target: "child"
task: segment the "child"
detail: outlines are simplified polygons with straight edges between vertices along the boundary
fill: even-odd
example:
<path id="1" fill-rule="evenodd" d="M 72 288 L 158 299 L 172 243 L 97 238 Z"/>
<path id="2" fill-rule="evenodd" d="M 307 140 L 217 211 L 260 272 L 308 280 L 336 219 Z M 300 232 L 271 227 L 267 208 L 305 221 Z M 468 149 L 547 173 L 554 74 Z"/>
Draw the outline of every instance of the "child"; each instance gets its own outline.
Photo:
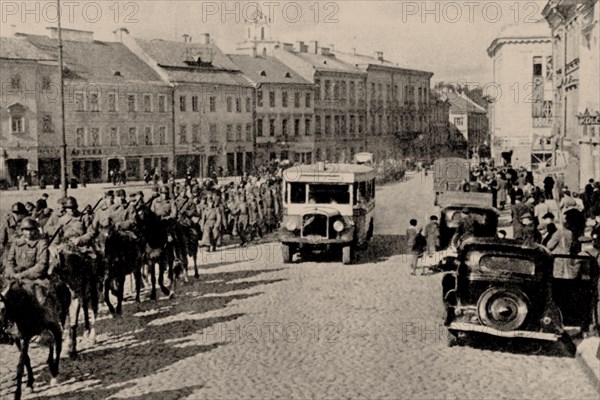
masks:
<path id="1" fill-rule="evenodd" d="M 421 230 L 417 226 L 417 219 L 410 219 L 410 226 L 407 230 L 406 236 L 407 240 L 407 252 L 409 255 L 411 266 L 411 275 L 416 275 L 416 271 L 418 259 L 420 252 L 420 242 L 419 237 L 421 234 Z"/>

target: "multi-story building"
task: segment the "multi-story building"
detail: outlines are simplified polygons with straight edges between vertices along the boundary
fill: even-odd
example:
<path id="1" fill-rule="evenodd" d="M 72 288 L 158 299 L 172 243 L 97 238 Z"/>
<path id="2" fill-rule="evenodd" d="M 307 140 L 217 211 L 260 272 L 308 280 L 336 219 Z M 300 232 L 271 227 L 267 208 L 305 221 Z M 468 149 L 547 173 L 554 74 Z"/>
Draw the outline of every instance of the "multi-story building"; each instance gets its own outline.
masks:
<path id="1" fill-rule="evenodd" d="M 16 185 L 20 176 L 34 177 L 39 172 L 53 176 L 60 176 L 60 136 L 60 119 L 56 118 L 58 64 L 55 57 L 35 47 L 22 38 L 0 37 L 0 66 L 2 70 L 0 77 L 0 178 L 10 185 Z M 55 143 L 51 148 L 45 146 Z"/>
<path id="2" fill-rule="evenodd" d="M 442 98 L 447 100 L 450 104 L 449 119 L 451 130 L 460 132 L 466 141 L 468 148 L 468 157 L 487 157 L 489 149 L 489 128 L 487 110 L 472 100 L 461 90 L 452 86 L 446 86 L 437 88 L 437 89 Z"/>
<path id="3" fill-rule="evenodd" d="M 314 85 L 306 80 L 286 65 L 271 56 L 259 56 L 253 55 L 229 55 L 230 59 L 238 66 L 245 76 L 253 85 L 256 91 L 255 99 L 256 111 L 255 127 L 256 137 L 256 159 L 257 165 L 265 165 L 268 161 L 277 159 L 284 160 L 288 159 L 295 162 L 304 163 L 312 163 L 315 148 L 314 131 Z"/>
<path id="4" fill-rule="evenodd" d="M 565 183 L 573 189 L 582 189 L 590 178 L 600 179 L 600 53 L 599 49 L 600 33 L 600 2 L 596 0 L 569 1 L 565 0 L 550 0 L 544 8 L 543 14 L 551 29 L 553 38 L 554 98 L 555 115 L 553 130 L 558 143 L 556 166 L 564 166 Z"/>
<path id="5" fill-rule="evenodd" d="M 254 129 L 253 125 L 254 111 L 254 88 L 242 74 L 238 67 L 211 41 L 209 35 L 205 34 L 201 43 L 195 43 L 187 34 L 184 42 L 160 40 L 142 40 L 131 37 L 125 28 L 115 32 L 118 39 L 173 87 L 173 118 L 175 130 L 175 166 L 176 176 L 182 177 L 190 167 L 194 175 L 203 177 L 215 172 L 225 175 L 239 175 L 254 170 Z"/>
<path id="6" fill-rule="evenodd" d="M 499 89 L 493 103 L 490 104 L 490 113 L 491 153 L 496 162 L 524 166 L 531 165 L 535 169 L 552 163 L 554 143 L 552 136 L 552 126 L 554 117 L 553 96 L 553 72 L 552 38 L 550 30 L 545 21 L 541 20 L 536 23 L 509 25 L 503 28 L 487 49 L 488 55 L 492 58 L 494 83 Z"/>
<path id="7" fill-rule="evenodd" d="M 152 165 L 166 171 L 171 165 L 172 157 L 171 89 L 159 76 L 124 46 L 118 43 L 94 41 L 92 32 L 63 29 L 65 126 L 67 150 L 67 175 L 90 182 L 108 179 L 110 170 L 125 170 L 129 178 L 140 178 L 143 165 Z M 37 134 L 38 157 L 37 168 L 39 177 L 44 176 L 48 182 L 59 175 L 61 138 L 58 68 L 54 74 L 42 76 L 41 87 L 50 88 L 50 92 L 40 98 Z M 17 39 L 35 48 L 37 52 L 56 60 L 58 48 L 56 28 L 49 28 L 51 36 L 17 34 Z M 32 127 L 28 132 L 35 133 Z M 32 144 L 36 139 L 31 136 Z"/>
<path id="8" fill-rule="evenodd" d="M 428 155 L 433 159 L 453 156 L 466 157 L 467 153 L 467 143 L 461 132 L 450 123 L 449 116 L 451 106 L 449 101 L 441 96 L 434 89 L 429 96 L 429 134 L 424 144 L 428 151 Z"/>
<path id="9" fill-rule="evenodd" d="M 430 81 L 433 73 L 400 67 L 385 59 L 383 52 L 378 51 L 372 56 L 359 54 L 354 51 L 350 53 L 336 51 L 334 54 L 337 58 L 357 67 L 366 73 L 366 84 L 367 106 L 366 120 L 367 126 L 367 149 L 372 152 L 377 160 L 395 158 L 398 154 L 413 157 L 426 157 L 431 149 L 428 145 L 430 141 L 429 113 Z"/>

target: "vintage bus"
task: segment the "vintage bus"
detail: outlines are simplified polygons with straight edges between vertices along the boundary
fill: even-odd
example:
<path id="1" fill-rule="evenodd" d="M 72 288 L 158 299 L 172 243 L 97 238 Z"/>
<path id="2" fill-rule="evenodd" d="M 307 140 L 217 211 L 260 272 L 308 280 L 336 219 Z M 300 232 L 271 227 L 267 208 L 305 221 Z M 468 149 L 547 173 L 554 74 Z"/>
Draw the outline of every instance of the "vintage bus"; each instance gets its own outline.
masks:
<path id="1" fill-rule="evenodd" d="M 375 200 L 375 171 L 366 165 L 346 164 L 327 164 L 320 162 L 313 165 L 306 165 L 291 167 L 283 172 L 283 219 L 280 234 L 284 262 L 289 263 L 297 250 L 308 248 L 324 248 L 328 250 L 341 249 L 343 264 L 352 264 L 356 249 L 369 241 L 373 235 Z"/>

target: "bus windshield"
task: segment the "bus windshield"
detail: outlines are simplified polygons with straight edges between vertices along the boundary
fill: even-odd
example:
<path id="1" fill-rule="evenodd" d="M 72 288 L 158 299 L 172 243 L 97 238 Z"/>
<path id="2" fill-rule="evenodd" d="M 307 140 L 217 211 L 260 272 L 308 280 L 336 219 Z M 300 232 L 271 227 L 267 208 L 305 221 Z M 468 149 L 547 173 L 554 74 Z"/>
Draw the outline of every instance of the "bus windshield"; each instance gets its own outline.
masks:
<path id="1" fill-rule="evenodd" d="M 308 194 L 309 204 L 350 204 L 350 191 L 349 189 L 350 185 L 346 184 L 309 184 L 309 192 Z"/>

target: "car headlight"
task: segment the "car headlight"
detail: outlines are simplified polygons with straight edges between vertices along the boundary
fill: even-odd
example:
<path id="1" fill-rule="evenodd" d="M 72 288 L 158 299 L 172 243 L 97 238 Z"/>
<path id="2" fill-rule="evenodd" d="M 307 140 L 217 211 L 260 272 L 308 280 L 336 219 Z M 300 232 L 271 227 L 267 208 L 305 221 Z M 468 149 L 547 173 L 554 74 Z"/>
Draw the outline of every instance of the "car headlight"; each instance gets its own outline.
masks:
<path id="1" fill-rule="evenodd" d="M 345 227 L 343 222 L 340 220 L 338 220 L 334 222 L 333 227 L 334 230 L 339 233 L 339 232 L 343 231 L 344 227 Z"/>
<path id="2" fill-rule="evenodd" d="M 287 221 L 286 225 L 286 229 L 290 231 L 293 231 L 297 229 L 297 224 L 295 220 L 291 219 Z"/>

